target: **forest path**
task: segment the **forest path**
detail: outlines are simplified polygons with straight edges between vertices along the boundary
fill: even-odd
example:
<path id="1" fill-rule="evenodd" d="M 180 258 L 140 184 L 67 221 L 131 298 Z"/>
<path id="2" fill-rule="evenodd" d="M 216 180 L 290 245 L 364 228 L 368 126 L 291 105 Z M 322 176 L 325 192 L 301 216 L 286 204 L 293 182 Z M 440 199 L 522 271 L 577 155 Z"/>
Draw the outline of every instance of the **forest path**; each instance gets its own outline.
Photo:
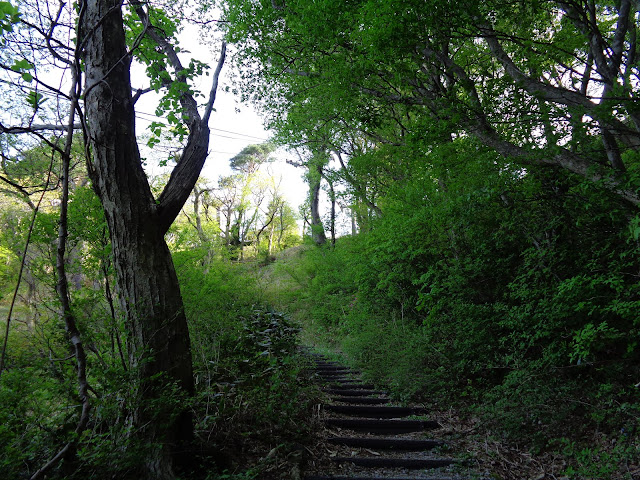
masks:
<path id="1" fill-rule="evenodd" d="M 446 456 L 443 452 L 448 449 L 446 443 L 438 438 L 426 438 L 425 432 L 436 432 L 440 427 L 438 422 L 423 418 L 428 412 L 423 407 L 391 405 L 391 400 L 385 392 L 375 389 L 374 385 L 362 383 L 359 372 L 334 362 L 319 354 L 309 352 L 305 353 L 312 362 L 315 377 L 321 384 L 329 399 L 322 407 L 320 413 L 324 427 L 317 441 L 321 444 L 315 451 L 322 452 L 309 460 L 304 480 L 453 480 L 480 479 L 480 475 L 470 472 L 461 461 Z"/>

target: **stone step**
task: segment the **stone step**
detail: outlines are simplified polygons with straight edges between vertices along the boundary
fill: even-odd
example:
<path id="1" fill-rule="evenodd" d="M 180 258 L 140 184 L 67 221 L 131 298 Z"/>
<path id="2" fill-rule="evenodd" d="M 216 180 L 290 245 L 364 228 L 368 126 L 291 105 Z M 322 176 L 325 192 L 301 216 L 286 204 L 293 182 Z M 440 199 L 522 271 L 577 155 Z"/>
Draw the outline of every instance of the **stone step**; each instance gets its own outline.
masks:
<path id="1" fill-rule="evenodd" d="M 409 477 L 403 476 L 404 477 L 375 476 L 377 475 L 362 477 L 364 476 L 353 477 L 355 476 L 329 475 L 306 475 L 303 480 L 464 480 L 460 477 L 444 477 L 440 476 L 436 477 L 417 477 L 413 476 Z"/>
<path id="2" fill-rule="evenodd" d="M 327 365 L 325 366 L 318 366 L 314 369 L 319 372 L 332 372 L 347 371 L 352 370 L 348 367 L 343 366 L 339 365 Z"/>
<path id="3" fill-rule="evenodd" d="M 367 448 L 377 450 L 392 450 L 415 451 L 423 451 L 432 449 L 444 445 L 443 441 L 435 440 L 419 440 L 400 438 L 380 438 L 358 437 L 333 437 L 328 439 L 328 442 L 337 445 L 360 448 Z"/>
<path id="4" fill-rule="evenodd" d="M 328 386 L 335 390 L 351 390 L 355 389 L 372 390 L 376 387 L 372 384 L 367 384 L 356 382 L 333 382 Z"/>
<path id="5" fill-rule="evenodd" d="M 390 434 L 409 433 L 441 428 L 437 421 L 412 420 L 378 419 L 340 419 L 331 418 L 323 420 L 328 427 L 333 427 L 371 433 Z"/>
<path id="6" fill-rule="evenodd" d="M 304 477 L 304 480 L 464 480 L 460 477 L 444 477 L 440 476 L 436 477 L 417 477 L 413 476 L 409 477 L 403 476 L 404 477 L 375 476 L 377 475 L 369 476 L 359 476 L 357 477 L 351 476 L 333 475 L 308 475 Z"/>
<path id="7" fill-rule="evenodd" d="M 357 397 L 361 396 L 382 395 L 384 394 L 384 392 L 375 390 L 363 390 L 355 389 L 357 390 L 343 389 L 338 389 L 330 388 L 326 391 L 331 395 L 344 396 L 352 396 Z"/>
<path id="8" fill-rule="evenodd" d="M 331 397 L 331 401 L 344 403 L 355 404 L 371 405 L 384 404 L 390 403 L 391 400 L 388 398 L 364 397 L 353 396 L 347 397 L 337 396 Z"/>
<path id="9" fill-rule="evenodd" d="M 380 418 L 396 418 L 405 417 L 413 415 L 423 415 L 427 413 L 426 409 L 422 408 L 407 407 L 385 406 L 351 405 L 325 405 L 324 409 L 329 412 L 361 417 Z"/>
<path id="10" fill-rule="evenodd" d="M 416 469 L 433 469 L 448 466 L 457 463 L 453 459 L 419 459 L 397 458 L 384 458 L 376 457 L 372 458 L 366 457 L 336 457 L 331 460 L 337 463 L 351 463 L 357 466 L 372 468 L 393 468 Z"/>
<path id="11" fill-rule="evenodd" d="M 341 371 L 337 372 L 326 372 L 320 373 L 316 372 L 316 375 L 324 379 L 330 380 L 336 378 L 348 378 L 354 376 L 359 376 L 360 374 L 356 372 L 348 371 Z"/>
<path id="12" fill-rule="evenodd" d="M 330 376 L 328 377 L 321 377 L 320 380 L 326 383 L 338 383 L 340 384 L 353 383 L 358 380 L 350 376 Z"/>
<path id="13" fill-rule="evenodd" d="M 347 371 L 335 371 L 333 372 L 316 372 L 316 375 L 320 377 L 321 378 L 329 380 L 335 378 L 345 377 L 352 376 L 356 376 L 361 375 L 357 372 Z"/>

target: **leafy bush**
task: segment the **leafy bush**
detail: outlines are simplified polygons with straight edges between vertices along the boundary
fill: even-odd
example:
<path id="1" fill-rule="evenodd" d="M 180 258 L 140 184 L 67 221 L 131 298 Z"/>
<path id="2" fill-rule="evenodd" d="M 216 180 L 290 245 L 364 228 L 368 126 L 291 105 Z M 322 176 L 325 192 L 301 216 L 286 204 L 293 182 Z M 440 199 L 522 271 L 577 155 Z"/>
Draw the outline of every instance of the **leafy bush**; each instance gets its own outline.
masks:
<path id="1" fill-rule="evenodd" d="M 638 340 L 640 244 L 634 235 L 637 219 L 631 208 L 605 191 L 585 187 L 583 180 L 562 172 L 531 168 L 524 173 L 496 158 L 490 162 L 491 152 L 460 139 L 447 150 L 456 159 L 445 168 L 423 164 L 378 200 L 385 207 L 381 216 L 369 222 L 367 231 L 338 241 L 335 249 L 306 250 L 298 268 L 288 267 L 297 278 L 310 274 L 296 305 L 298 317 L 313 334 L 305 337 L 329 343 L 348 354 L 374 381 L 386 383 L 398 398 L 455 404 L 481 417 L 496 436 L 520 442 L 525 434 L 531 449 L 555 448 L 554 437 L 571 437 L 580 452 L 580 433 L 597 429 L 615 438 L 621 429 L 637 424 L 638 390 L 634 386 L 640 374 Z M 438 182 L 425 180 L 420 168 L 439 178 Z M 605 447 L 602 452 L 617 458 L 621 451 Z M 591 464 L 578 474 L 586 476 Z"/>
<path id="2" fill-rule="evenodd" d="M 292 468 L 291 458 L 295 457 L 299 444 L 308 440 L 312 407 L 319 393 L 308 381 L 304 368 L 306 364 L 298 351 L 298 327 L 285 315 L 271 309 L 253 305 L 252 301 L 260 297 L 252 264 L 215 260 L 209 265 L 206 273 L 198 266 L 198 259 L 184 252 L 176 256 L 191 333 L 197 393 L 194 409 L 197 435 L 201 445 L 218 459 L 218 463 L 210 467 L 217 472 L 210 478 L 279 478 L 288 474 L 283 469 Z"/>

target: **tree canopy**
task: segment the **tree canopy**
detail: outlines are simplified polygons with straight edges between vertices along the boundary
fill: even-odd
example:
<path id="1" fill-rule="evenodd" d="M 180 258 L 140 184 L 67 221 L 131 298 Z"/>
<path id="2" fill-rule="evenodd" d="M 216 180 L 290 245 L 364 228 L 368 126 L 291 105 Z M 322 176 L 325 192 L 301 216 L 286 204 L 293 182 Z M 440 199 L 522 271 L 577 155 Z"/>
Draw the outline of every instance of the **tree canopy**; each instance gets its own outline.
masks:
<path id="1" fill-rule="evenodd" d="M 463 136 L 472 136 L 506 158 L 523 166 L 538 165 L 565 169 L 586 178 L 597 188 L 607 188 L 636 206 L 639 202 L 637 170 L 640 119 L 638 115 L 637 6 L 633 1 L 572 2 L 554 1 L 515 2 L 385 1 L 374 0 L 309 2 L 300 0 L 280 4 L 276 2 L 229 1 L 226 10 L 229 39 L 239 45 L 238 63 L 243 66 L 244 94 L 262 104 L 283 141 L 293 142 L 324 135 L 336 149 L 348 149 L 354 130 L 377 144 L 408 146 L 417 142 L 425 148 Z"/>

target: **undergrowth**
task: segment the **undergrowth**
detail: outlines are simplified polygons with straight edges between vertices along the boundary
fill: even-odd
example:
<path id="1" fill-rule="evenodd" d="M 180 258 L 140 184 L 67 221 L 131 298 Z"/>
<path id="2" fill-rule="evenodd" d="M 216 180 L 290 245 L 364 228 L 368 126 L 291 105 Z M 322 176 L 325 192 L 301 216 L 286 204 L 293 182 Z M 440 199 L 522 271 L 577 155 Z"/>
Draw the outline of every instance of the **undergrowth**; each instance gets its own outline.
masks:
<path id="1" fill-rule="evenodd" d="M 200 266 L 178 255 L 176 259 L 179 269 L 185 305 L 190 323 L 197 389 L 197 397 L 194 409 L 196 416 L 196 431 L 199 441 L 216 460 L 213 471 L 206 476 L 208 480 L 257 478 L 264 479 L 295 478 L 295 472 L 299 471 L 305 442 L 310 438 L 312 411 L 318 397 L 318 390 L 309 380 L 305 369 L 307 363 L 298 350 L 299 326 L 286 315 L 269 307 L 256 305 L 260 295 L 254 271 L 260 267 L 258 263 L 218 262 L 204 275 Z"/>
<path id="2" fill-rule="evenodd" d="M 504 304 L 472 304 L 457 296 L 441 297 L 437 306 L 427 312 L 414 308 L 407 293 L 412 290 L 401 273 L 402 265 L 395 265 L 390 275 L 401 275 L 391 284 L 372 279 L 372 264 L 377 262 L 371 239 L 363 235 L 340 239 L 335 249 L 309 247 L 270 267 L 263 277 L 289 277 L 295 287 L 285 296 L 269 281 L 263 291 L 264 298 L 274 298 L 278 308 L 289 310 L 302 325 L 304 342 L 317 348 L 341 353 L 346 361 L 362 369 L 369 379 L 390 390 L 398 401 L 430 404 L 435 411 L 453 409 L 473 418 L 482 426 L 477 437 L 521 447 L 531 455 L 561 455 L 567 464 L 560 473 L 572 479 L 632 479 L 638 472 L 639 447 L 638 422 L 640 415 L 637 381 L 639 372 L 635 357 L 613 349 L 619 340 L 600 336 L 588 343 L 547 319 L 547 327 L 533 329 L 525 336 L 524 324 L 516 325 L 515 306 L 511 310 Z M 574 354 L 578 348 L 586 349 L 580 362 Z M 385 272 L 378 270 L 378 279 Z M 405 297 L 397 293 L 404 289 Z"/>
<path id="3" fill-rule="evenodd" d="M 215 258 L 203 269 L 199 252 L 176 253 L 175 262 L 181 281 L 183 299 L 189 322 L 196 389 L 195 398 L 187 398 L 176 389 L 167 391 L 156 406 L 159 411 L 167 410 L 166 405 L 186 407 L 192 412 L 196 433 L 189 463 L 181 467 L 180 477 L 184 480 L 259 479 L 295 478 L 309 434 L 313 408 L 319 392 L 306 377 L 305 362 L 298 351 L 299 326 L 286 315 L 260 304 L 260 296 L 252 271 L 257 266 Z M 33 330 L 13 328 L 9 342 L 7 364 L 0 386 L 0 477 L 9 479 L 28 478 L 73 437 L 79 409 L 73 357 L 68 354 L 68 342 L 56 316 L 40 318 Z M 139 479 L 149 445 L 140 441 L 133 426 L 131 415 L 135 408 L 137 374 L 127 363 L 126 343 L 122 358 L 118 351 L 118 342 L 125 342 L 123 325 L 115 325 L 100 297 L 95 295 L 85 302 L 76 301 L 77 313 L 88 350 L 88 378 L 92 389 L 90 423 L 71 453 L 46 476 L 52 479 L 106 478 Z"/>

